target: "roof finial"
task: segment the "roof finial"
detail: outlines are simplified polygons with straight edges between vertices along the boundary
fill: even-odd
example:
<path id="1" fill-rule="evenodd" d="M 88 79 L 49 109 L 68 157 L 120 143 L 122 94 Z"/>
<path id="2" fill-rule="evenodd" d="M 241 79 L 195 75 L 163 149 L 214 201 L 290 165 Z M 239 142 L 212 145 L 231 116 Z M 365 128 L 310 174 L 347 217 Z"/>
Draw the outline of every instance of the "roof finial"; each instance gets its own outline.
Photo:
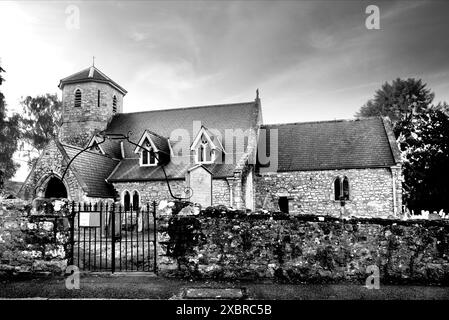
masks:
<path id="1" fill-rule="evenodd" d="M 257 87 L 256 92 L 256 100 L 260 99 L 259 98 L 259 90 Z"/>
<path id="2" fill-rule="evenodd" d="M 95 56 L 93 56 L 92 59 L 92 66 L 95 67 Z"/>

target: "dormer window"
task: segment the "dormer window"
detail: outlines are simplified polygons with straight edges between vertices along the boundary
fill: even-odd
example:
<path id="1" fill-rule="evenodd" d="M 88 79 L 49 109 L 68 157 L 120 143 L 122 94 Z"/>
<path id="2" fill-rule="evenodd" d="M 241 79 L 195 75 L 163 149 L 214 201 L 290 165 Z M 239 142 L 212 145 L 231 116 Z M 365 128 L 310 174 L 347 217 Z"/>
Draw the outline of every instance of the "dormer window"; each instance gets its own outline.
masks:
<path id="1" fill-rule="evenodd" d="M 75 91 L 74 106 L 75 107 L 81 107 L 81 100 L 82 98 L 81 91 L 82 90 L 78 89 Z"/>
<path id="2" fill-rule="evenodd" d="M 191 146 L 191 150 L 194 151 L 194 155 L 195 163 L 199 164 L 210 163 L 214 163 L 218 157 L 219 160 L 225 152 L 223 147 L 217 134 L 213 134 L 207 129 L 203 126 L 198 133 Z"/>
<path id="3" fill-rule="evenodd" d="M 164 165 L 170 161 L 170 151 L 168 143 L 168 139 L 158 135 L 155 133 L 148 130 L 145 130 L 138 143 L 134 151 L 135 154 L 139 155 L 140 161 L 139 159 L 140 166 L 151 166 Z"/>
<path id="4" fill-rule="evenodd" d="M 143 166 L 156 166 L 158 161 L 155 153 L 152 147 L 150 142 L 146 139 L 143 145 L 146 149 L 141 148 L 140 165 Z"/>
<path id="5" fill-rule="evenodd" d="M 200 143 L 197 149 L 197 162 L 200 163 L 209 163 L 213 161 L 213 153 L 214 153 L 206 137 L 203 135 Z"/>
<path id="6" fill-rule="evenodd" d="M 97 136 L 93 136 L 89 142 L 88 145 L 90 151 L 98 152 L 102 154 L 106 154 L 105 153 L 101 145 L 99 144 L 103 141 L 100 140 L 102 139 Z"/>

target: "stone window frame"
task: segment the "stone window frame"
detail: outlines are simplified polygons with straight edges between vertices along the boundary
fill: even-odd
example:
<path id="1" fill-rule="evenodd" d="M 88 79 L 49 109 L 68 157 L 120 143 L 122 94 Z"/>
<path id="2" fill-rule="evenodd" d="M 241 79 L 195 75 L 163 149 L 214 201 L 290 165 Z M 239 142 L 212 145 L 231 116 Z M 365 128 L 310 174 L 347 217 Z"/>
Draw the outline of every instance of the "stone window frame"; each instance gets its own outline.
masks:
<path id="1" fill-rule="evenodd" d="M 141 167 L 156 166 L 159 164 L 158 156 L 157 155 L 159 151 L 159 150 L 154 143 L 151 138 L 150 134 L 146 129 L 144 133 L 137 144 L 140 146 L 144 146 L 155 154 L 154 159 L 154 163 L 150 162 L 151 157 L 150 156 L 146 150 L 145 150 L 141 147 L 136 147 L 134 151 L 134 153 L 139 154 L 139 164 Z M 147 163 L 143 163 L 144 155 L 148 154 L 147 155 Z"/>
<path id="2" fill-rule="evenodd" d="M 81 89 L 82 88 L 76 87 L 73 92 L 74 96 L 74 107 L 79 108 L 83 107 L 82 106 L 82 97 L 83 93 Z M 79 93 L 79 97 L 77 96 Z M 79 103 L 78 101 L 79 99 Z"/>
<path id="3" fill-rule="evenodd" d="M 344 200 L 347 201 L 351 201 L 353 200 L 352 196 L 350 178 L 345 174 L 341 174 L 343 175 L 338 175 L 334 177 L 333 176 L 331 187 L 332 191 L 331 194 L 331 198 L 334 202 L 338 202 L 342 201 L 339 199 L 335 199 L 335 181 L 338 179 L 340 179 L 340 195 L 342 192 L 343 189 L 344 191 L 343 183 L 344 185 L 344 179 L 346 179 L 348 183 L 348 194 L 347 199 Z"/>
<path id="4" fill-rule="evenodd" d="M 195 138 L 191 146 L 191 150 L 194 150 L 195 154 L 194 158 L 196 164 L 211 164 L 215 162 L 217 158 L 217 151 L 218 147 L 212 140 L 205 127 L 202 126 Z M 210 161 L 205 160 L 203 159 L 207 159 L 207 155 L 206 153 L 209 148 L 210 152 Z M 202 154 L 202 160 L 199 160 L 200 151 Z M 202 138 L 204 135 L 206 142 L 203 141 Z"/>
<path id="5" fill-rule="evenodd" d="M 156 153 L 151 145 L 151 142 L 148 141 L 148 144 L 150 144 L 149 151 L 142 149 L 140 152 L 140 166 L 145 167 L 153 166 L 157 166 L 158 165 L 158 161 L 156 155 L 155 155 Z M 146 163 L 144 163 L 144 159 L 146 155 Z M 151 153 L 155 154 L 154 155 L 153 157 L 151 157 Z M 151 160 L 152 158 L 154 161 L 153 163 Z M 145 139 L 144 142 L 145 144 L 145 141 L 148 139 Z"/>

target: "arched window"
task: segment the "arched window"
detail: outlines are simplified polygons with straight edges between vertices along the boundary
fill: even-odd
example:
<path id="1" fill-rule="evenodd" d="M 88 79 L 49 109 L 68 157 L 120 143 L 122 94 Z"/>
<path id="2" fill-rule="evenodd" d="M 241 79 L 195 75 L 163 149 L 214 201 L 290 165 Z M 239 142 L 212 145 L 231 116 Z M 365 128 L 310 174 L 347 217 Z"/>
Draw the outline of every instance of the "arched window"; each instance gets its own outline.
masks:
<path id="1" fill-rule="evenodd" d="M 127 191 L 125 191 L 123 195 L 123 197 L 124 211 L 126 212 L 130 210 L 130 193 Z"/>
<path id="2" fill-rule="evenodd" d="M 212 162 L 212 153 L 213 151 L 210 146 L 206 137 L 203 134 L 201 141 L 201 142 L 198 147 L 197 152 L 198 159 L 198 163 L 203 163 Z"/>
<path id="3" fill-rule="evenodd" d="M 338 201 L 343 199 L 345 200 L 349 200 L 349 194 L 350 196 L 349 189 L 349 179 L 345 176 L 343 177 L 337 177 L 334 181 L 334 200 Z"/>
<path id="4" fill-rule="evenodd" d="M 343 196 L 345 200 L 349 200 L 349 181 L 347 177 L 345 176 L 343 180 Z"/>
<path id="5" fill-rule="evenodd" d="M 334 200 L 340 200 L 341 188 L 340 189 L 341 183 L 340 177 L 337 177 L 334 181 Z"/>
<path id="6" fill-rule="evenodd" d="M 116 113 L 117 111 L 117 99 L 115 95 L 113 97 L 113 101 L 112 105 L 113 113 Z"/>
<path id="7" fill-rule="evenodd" d="M 157 159 L 155 154 L 149 141 L 147 139 L 144 143 L 144 145 L 146 148 L 147 150 L 143 149 L 142 147 L 141 156 L 141 166 L 155 166 L 157 163 Z M 148 149 L 150 150 L 148 151 L 147 151 Z"/>
<path id="8" fill-rule="evenodd" d="M 97 92 L 97 107 L 101 107 L 100 106 L 101 93 L 99 89 Z"/>
<path id="9" fill-rule="evenodd" d="M 81 107 L 81 100 L 82 98 L 81 91 L 82 90 L 78 89 L 75 91 L 75 95 L 74 106 L 77 107 Z"/>
<path id="10" fill-rule="evenodd" d="M 133 193 L 132 204 L 133 210 L 138 210 L 140 206 L 140 197 L 138 191 L 134 191 Z"/>

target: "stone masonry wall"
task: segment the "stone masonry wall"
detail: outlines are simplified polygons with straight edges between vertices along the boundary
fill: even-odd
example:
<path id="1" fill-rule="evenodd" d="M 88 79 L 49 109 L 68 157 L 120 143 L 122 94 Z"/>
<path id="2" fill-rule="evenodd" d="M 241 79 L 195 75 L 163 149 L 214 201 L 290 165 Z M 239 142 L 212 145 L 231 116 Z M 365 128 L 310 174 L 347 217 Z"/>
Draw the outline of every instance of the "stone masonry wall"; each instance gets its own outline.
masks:
<path id="1" fill-rule="evenodd" d="M 341 212 L 344 216 L 357 216 L 386 217 L 394 215 L 393 204 L 393 183 L 391 170 L 387 168 L 377 168 L 373 169 L 359 169 L 289 172 L 264 174 L 256 177 L 256 209 L 279 210 L 278 202 L 279 196 L 288 196 L 289 200 L 290 214 L 316 214 L 340 216 Z M 343 212 L 339 201 L 334 201 L 334 179 L 338 176 L 347 176 L 349 180 L 350 198 L 345 204 Z M 397 171 L 395 175 L 397 200 L 397 215 L 399 215 L 402 202 L 401 196 L 402 188 L 399 175 Z"/>
<path id="2" fill-rule="evenodd" d="M 35 170 L 31 172 L 31 174 L 24 183 L 21 193 L 21 198 L 30 200 L 43 195 L 45 192 L 46 183 L 50 177 L 54 175 L 58 177 L 61 177 L 65 169 L 62 161 L 63 157 L 56 145 L 54 141 L 51 141 L 47 147 L 43 151 L 43 153 L 36 164 Z M 69 169 L 64 178 L 64 184 L 66 185 L 68 196 L 70 200 L 79 201 L 87 200 L 85 194 L 71 170 Z"/>
<path id="3" fill-rule="evenodd" d="M 4 200 L 0 202 L 0 277 L 8 277 L 13 276 L 45 274 L 51 273 L 60 275 L 63 274 L 67 266 L 68 257 L 70 252 L 69 239 L 70 234 L 68 220 L 59 214 L 55 214 L 56 219 L 51 219 L 37 215 L 32 215 L 30 203 L 20 200 Z"/>
<path id="4" fill-rule="evenodd" d="M 214 179 L 212 180 L 213 200 L 213 205 L 222 205 L 229 206 L 230 204 L 230 188 L 228 183 L 227 180 L 223 179 Z"/>
<path id="5" fill-rule="evenodd" d="M 352 282 L 364 285 L 368 276 L 367 269 L 370 265 L 379 269 L 380 284 L 397 283 L 449 284 L 449 223 L 442 221 L 405 221 L 379 218 L 373 219 L 361 218 L 343 219 L 310 215 L 291 216 L 279 214 L 255 214 L 245 215 L 241 212 L 218 208 L 209 208 L 196 215 L 183 215 L 182 212 L 189 212 L 194 210 L 184 210 L 177 215 L 160 215 L 158 221 L 158 274 L 162 276 L 228 280 L 237 279 L 268 279 L 285 282 Z"/>
<path id="6" fill-rule="evenodd" d="M 139 192 L 141 204 L 156 201 L 158 202 L 163 199 L 169 199 L 171 198 L 169 193 L 166 181 L 147 181 L 145 182 L 137 182 L 113 183 L 114 187 L 119 195 L 121 201 L 123 201 L 123 194 L 125 190 L 129 191 L 131 193 L 136 190 Z M 212 179 L 213 199 L 213 205 L 229 205 L 229 188 L 226 180 L 222 179 Z M 175 196 L 183 196 L 186 189 L 186 184 L 184 180 L 170 180 L 170 185 L 172 192 Z"/>
<path id="7" fill-rule="evenodd" d="M 62 93 L 63 109 L 63 123 L 60 129 L 60 140 L 69 144 L 78 146 L 85 147 L 95 130 L 99 131 L 104 130 L 113 115 L 112 106 L 113 96 L 115 95 L 117 99 L 117 113 L 123 112 L 123 95 L 118 91 L 107 84 L 91 82 L 89 83 L 69 84 L 65 85 Z M 82 98 L 81 107 L 74 107 L 74 99 L 76 89 L 80 89 L 82 93 Z M 98 107 L 97 99 L 98 91 L 100 89 L 100 107 Z"/>

